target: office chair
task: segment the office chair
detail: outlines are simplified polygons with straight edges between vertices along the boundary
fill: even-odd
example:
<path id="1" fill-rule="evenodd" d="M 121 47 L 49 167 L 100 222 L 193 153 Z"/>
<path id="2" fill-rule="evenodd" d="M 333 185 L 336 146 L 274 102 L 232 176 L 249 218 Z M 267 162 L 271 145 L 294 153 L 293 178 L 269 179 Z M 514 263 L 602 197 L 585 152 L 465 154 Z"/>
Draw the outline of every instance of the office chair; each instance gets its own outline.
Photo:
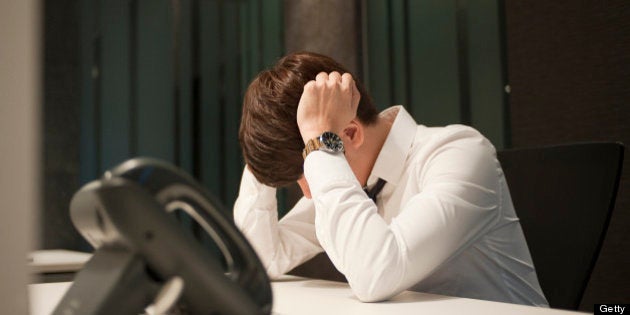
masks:
<path id="1" fill-rule="evenodd" d="M 624 146 L 620 143 L 581 143 L 526 149 L 511 149 L 498 152 L 498 157 L 504 171 L 511 194 L 514 206 L 518 215 L 536 268 L 539 281 L 551 307 L 577 310 L 603 243 L 615 202 L 622 167 Z"/>

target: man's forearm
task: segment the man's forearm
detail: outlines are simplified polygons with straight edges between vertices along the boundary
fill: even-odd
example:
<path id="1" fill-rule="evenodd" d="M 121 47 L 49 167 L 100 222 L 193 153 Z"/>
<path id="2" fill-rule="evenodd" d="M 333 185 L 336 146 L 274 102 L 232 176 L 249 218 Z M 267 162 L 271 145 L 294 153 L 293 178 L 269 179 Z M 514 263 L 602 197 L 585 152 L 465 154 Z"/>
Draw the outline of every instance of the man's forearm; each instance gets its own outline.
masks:
<path id="1" fill-rule="evenodd" d="M 276 189 L 259 183 L 249 171 L 245 169 L 238 197 L 234 207 L 234 219 L 237 226 L 252 245 L 271 278 L 275 278 L 289 271 L 294 267 L 322 251 L 315 236 L 314 227 L 314 211 L 311 203 L 305 200 L 299 203 L 279 223 L 277 211 Z"/>

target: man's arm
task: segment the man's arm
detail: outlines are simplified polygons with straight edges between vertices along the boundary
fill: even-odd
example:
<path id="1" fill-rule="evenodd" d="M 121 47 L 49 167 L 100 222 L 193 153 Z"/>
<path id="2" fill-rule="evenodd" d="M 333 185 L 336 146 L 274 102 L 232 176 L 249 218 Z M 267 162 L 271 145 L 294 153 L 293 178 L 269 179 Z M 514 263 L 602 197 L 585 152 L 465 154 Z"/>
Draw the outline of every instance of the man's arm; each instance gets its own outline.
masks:
<path id="1" fill-rule="evenodd" d="M 376 206 L 363 192 L 344 157 L 323 152 L 315 152 L 307 157 L 305 165 L 305 174 L 310 186 L 317 213 L 316 220 L 317 237 L 336 267 L 345 275 L 358 298 L 366 302 L 385 300 L 412 286 L 428 276 L 439 266 L 465 248 L 488 230 L 498 217 L 499 211 L 497 204 L 498 196 L 497 178 L 498 167 L 492 146 L 473 130 L 463 130 L 459 138 L 441 147 L 421 171 L 410 175 L 416 177 L 422 191 L 409 199 L 389 225 L 378 215 Z M 336 170 L 334 178 L 318 170 L 324 167 Z"/>
<path id="2" fill-rule="evenodd" d="M 387 299 L 427 277 L 431 272 L 481 235 L 498 217 L 498 164 L 494 156 L 494 149 L 484 138 L 471 128 L 465 128 L 451 139 L 445 140 L 418 174 L 414 174 L 418 193 L 406 203 L 389 225 L 378 215 L 376 206 L 364 193 L 344 155 L 315 151 L 306 157 L 304 167 L 305 174 L 316 209 L 316 234 L 321 244 L 337 268 L 344 274 L 357 297 L 363 301 L 377 301 Z M 325 131 L 341 132 L 346 124 L 355 117 L 358 100 L 354 82 L 349 74 L 340 75 L 335 72 L 328 74 L 320 73 L 315 80 L 306 84 L 298 107 L 297 121 L 304 142 Z"/>
<path id="3" fill-rule="evenodd" d="M 254 248 L 271 278 L 275 278 L 287 272 L 322 251 L 314 231 L 314 209 L 312 201 L 302 198 L 289 213 L 278 222 L 276 189 L 259 183 L 250 171 L 245 167 L 242 178 L 238 197 L 234 207 L 234 217 L 235 223 L 243 233 Z"/>

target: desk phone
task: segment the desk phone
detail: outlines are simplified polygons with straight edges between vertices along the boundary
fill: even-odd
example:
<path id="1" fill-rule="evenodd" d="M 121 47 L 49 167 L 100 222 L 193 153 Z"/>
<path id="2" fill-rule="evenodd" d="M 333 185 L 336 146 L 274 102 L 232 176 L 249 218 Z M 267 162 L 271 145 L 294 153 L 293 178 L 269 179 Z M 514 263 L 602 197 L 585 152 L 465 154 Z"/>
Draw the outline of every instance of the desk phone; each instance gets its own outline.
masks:
<path id="1" fill-rule="evenodd" d="M 272 293 L 268 277 L 255 252 L 215 198 L 190 176 L 169 163 L 149 158 L 137 158 L 128 161 L 106 172 L 102 178 L 86 184 L 73 196 L 70 206 L 70 215 L 73 223 L 80 233 L 95 249 L 93 256 L 76 276 L 72 285 L 52 314 L 129 314 L 156 313 L 189 314 L 270 314 L 272 305 Z M 189 233 L 185 233 L 172 212 L 183 211 L 196 221 L 216 244 L 223 256 L 222 262 Z"/>

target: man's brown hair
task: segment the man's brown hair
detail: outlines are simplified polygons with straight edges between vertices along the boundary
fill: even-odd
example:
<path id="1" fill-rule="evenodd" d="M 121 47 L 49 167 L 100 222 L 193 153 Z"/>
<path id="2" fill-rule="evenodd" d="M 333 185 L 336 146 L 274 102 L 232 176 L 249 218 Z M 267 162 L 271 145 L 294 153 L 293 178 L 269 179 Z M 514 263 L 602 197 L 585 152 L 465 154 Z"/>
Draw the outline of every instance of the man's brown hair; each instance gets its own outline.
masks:
<path id="1" fill-rule="evenodd" d="M 288 55 L 282 58 L 271 68 L 262 72 L 251 82 L 244 96 L 242 116 L 239 133 L 239 139 L 243 152 L 244 159 L 250 170 L 261 183 L 274 187 L 285 186 L 299 179 L 303 172 L 303 161 L 302 152 L 304 145 L 296 120 L 297 108 L 305 84 L 311 80 L 315 80 L 318 73 L 323 72 L 329 73 L 335 71 L 341 74 L 348 72 L 343 66 L 327 56 L 308 52 L 301 52 Z M 371 99 L 362 85 L 353 74 L 361 98 L 357 111 L 357 118 L 365 125 L 370 125 L 376 121 L 378 113 Z"/>

